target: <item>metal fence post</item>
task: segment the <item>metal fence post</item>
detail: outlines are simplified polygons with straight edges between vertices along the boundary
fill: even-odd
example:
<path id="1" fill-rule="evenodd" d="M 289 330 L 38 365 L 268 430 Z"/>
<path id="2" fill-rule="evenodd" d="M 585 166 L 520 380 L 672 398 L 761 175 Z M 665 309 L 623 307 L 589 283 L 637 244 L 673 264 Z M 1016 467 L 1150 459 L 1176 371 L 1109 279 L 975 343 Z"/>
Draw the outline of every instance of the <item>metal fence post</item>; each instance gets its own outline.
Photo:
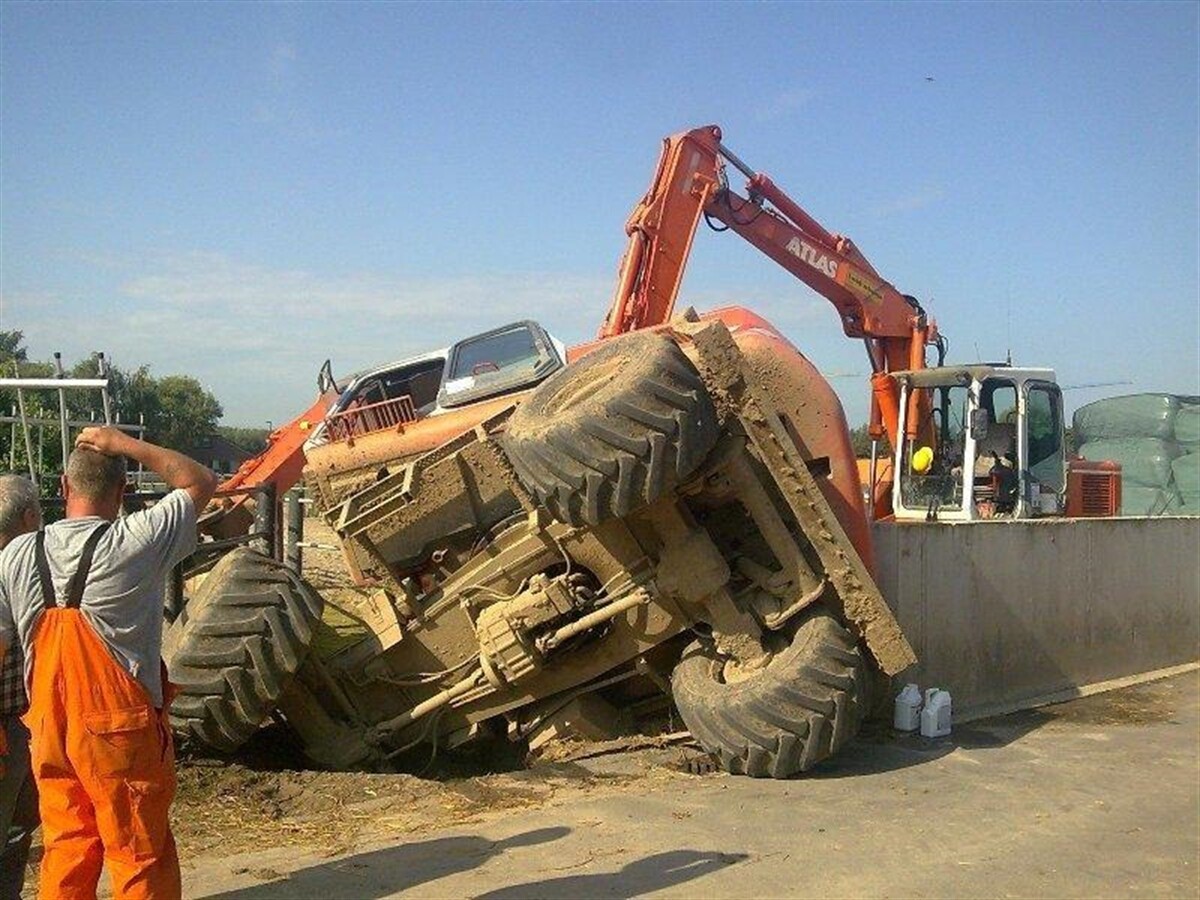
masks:
<path id="1" fill-rule="evenodd" d="M 30 480 L 37 484 L 40 495 L 40 483 L 33 454 L 32 441 L 29 429 L 23 390 L 18 386 L 17 391 L 18 406 L 21 421 Z M 14 361 L 14 370 L 18 365 Z"/>
<path id="2" fill-rule="evenodd" d="M 285 563 L 298 575 L 302 574 L 302 546 L 304 526 L 301 498 L 301 489 L 295 487 L 286 494 L 286 511 L 285 518 L 286 530 L 285 553 Z"/>
<path id="3" fill-rule="evenodd" d="M 71 447 L 68 423 L 68 414 L 65 389 L 60 388 L 57 392 L 59 404 L 60 437 L 62 458 L 61 463 L 63 471 L 65 471 Z M 65 373 L 62 363 L 62 356 L 60 351 L 53 354 L 56 372 L 59 379 L 65 378 Z"/>
<path id="4" fill-rule="evenodd" d="M 183 567 L 182 562 L 173 567 L 166 576 L 164 588 L 164 616 L 169 623 L 173 623 L 182 611 L 185 605 Z"/>
<path id="5" fill-rule="evenodd" d="M 256 497 L 255 520 L 254 529 L 258 536 L 255 541 L 255 548 L 260 552 L 269 557 L 276 558 L 277 542 L 277 506 L 275 484 L 268 482 L 261 486 Z"/>

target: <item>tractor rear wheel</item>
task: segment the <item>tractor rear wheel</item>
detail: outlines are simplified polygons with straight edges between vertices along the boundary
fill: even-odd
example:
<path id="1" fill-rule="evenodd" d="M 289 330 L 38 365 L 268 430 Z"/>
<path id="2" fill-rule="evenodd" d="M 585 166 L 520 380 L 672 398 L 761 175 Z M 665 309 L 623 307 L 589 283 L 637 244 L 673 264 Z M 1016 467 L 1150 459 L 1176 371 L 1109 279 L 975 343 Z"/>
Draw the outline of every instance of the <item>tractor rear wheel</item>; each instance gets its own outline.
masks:
<path id="1" fill-rule="evenodd" d="M 171 681 L 180 689 L 170 708 L 170 723 L 177 734 L 197 740 L 214 750 L 227 753 L 236 751 L 275 710 L 279 700 L 302 665 L 311 644 L 314 626 L 320 619 L 323 601 L 318 593 L 278 561 L 244 548 L 232 550 L 210 571 L 194 597 L 164 635 L 163 652 Z"/>
<path id="2" fill-rule="evenodd" d="M 870 707 L 870 671 L 853 635 L 819 605 L 813 607 L 803 615 L 788 647 L 774 656 L 765 667 L 733 682 L 724 681 L 725 662 L 716 655 L 711 643 L 696 641 L 688 647 L 672 675 L 672 690 L 676 706 L 694 738 L 731 773 L 786 778 L 805 771 L 842 748 L 857 732 Z"/>
<path id="3" fill-rule="evenodd" d="M 655 501 L 695 471 L 718 440 L 719 426 L 713 403 L 698 372 L 673 339 L 655 332 L 638 332 L 605 341 L 601 347 L 547 379 L 517 407 L 506 427 L 504 446 L 520 479 L 556 519 L 575 525 L 596 525 Z"/>

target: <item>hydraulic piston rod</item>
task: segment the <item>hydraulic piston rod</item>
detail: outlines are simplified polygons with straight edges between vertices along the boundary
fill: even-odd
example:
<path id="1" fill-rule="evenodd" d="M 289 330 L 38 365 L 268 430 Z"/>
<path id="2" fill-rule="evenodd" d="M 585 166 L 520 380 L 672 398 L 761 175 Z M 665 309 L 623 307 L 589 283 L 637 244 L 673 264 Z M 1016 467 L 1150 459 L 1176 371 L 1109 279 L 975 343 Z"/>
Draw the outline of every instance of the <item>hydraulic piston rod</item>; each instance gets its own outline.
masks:
<path id="1" fill-rule="evenodd" d="M 481 684 L 483 674 L 477 670 L 475 672 L 448 688 L 436 694 L 397 716 L 373 726 L 371 731 L 377 739 L 399 731 L 413 722 L 443 707 Z"/>
<path id="2" fill-rule="evenodd" d="M 626 597 L 616 600 L 585 616 L 561 628 L 538 639 L 536 643 L 539 650 L 546 652 L 561 644 L 570 638 L 582 633 L 636 606 L 648 603 L 652 597 L 645 589 L 637 589 Z"/>

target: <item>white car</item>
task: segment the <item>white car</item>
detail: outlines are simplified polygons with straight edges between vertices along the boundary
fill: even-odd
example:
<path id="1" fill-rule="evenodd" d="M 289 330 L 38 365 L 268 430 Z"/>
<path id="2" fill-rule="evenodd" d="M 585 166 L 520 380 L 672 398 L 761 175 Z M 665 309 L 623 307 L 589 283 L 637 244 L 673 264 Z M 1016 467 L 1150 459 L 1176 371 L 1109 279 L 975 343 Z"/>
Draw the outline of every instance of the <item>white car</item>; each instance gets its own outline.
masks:
<path id="1" fill-rule="evenodd" d="M 429 417 L 503 394 L 528 389 L 566 365 L 566 346 L 533 321 L 519 321 L 465 339 L 449 347 L 417 355 L 351 376 L 344 389 L 333 380 L 327 362 L 317 380 L 322 391 L 337 387 L 340 392 L 337 402 L 303 446 L 306 452 L 314 447 Z"/>

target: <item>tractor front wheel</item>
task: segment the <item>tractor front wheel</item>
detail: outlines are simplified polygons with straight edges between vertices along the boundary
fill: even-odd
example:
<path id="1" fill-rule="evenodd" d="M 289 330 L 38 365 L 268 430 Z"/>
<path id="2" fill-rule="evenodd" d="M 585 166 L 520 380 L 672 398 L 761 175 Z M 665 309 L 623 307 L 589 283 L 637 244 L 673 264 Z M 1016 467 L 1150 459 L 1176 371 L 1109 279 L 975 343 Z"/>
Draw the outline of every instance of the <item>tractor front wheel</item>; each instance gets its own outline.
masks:
<path id="1" fill-rule="evenodd" d="M 174 731 L 220 752 L 233 753 L 270 717 L 307 655 L 324 604 L 319 594 L 280 562 L 241 547 L 227 554 L 210 572 L 191 601 L 164 634 L 163 653 L 171 681 L 180 689 L 168 713 Z"/>
<path id="2" fill-rule="evenodd" d="M 784 778 L 806 771 L 842 748 L 857 732 L 870 707 L 870 667 L 852 634 L 818 604 L 801 616 L 788 647 L 774 656 L 763 668 L 730 681 L 725 680 L 726 664 L 709 642 L 696 641 L 686 649 L 672 676 L 672 690 L 676 706 L 694 738 L 731 773 Z"/>

